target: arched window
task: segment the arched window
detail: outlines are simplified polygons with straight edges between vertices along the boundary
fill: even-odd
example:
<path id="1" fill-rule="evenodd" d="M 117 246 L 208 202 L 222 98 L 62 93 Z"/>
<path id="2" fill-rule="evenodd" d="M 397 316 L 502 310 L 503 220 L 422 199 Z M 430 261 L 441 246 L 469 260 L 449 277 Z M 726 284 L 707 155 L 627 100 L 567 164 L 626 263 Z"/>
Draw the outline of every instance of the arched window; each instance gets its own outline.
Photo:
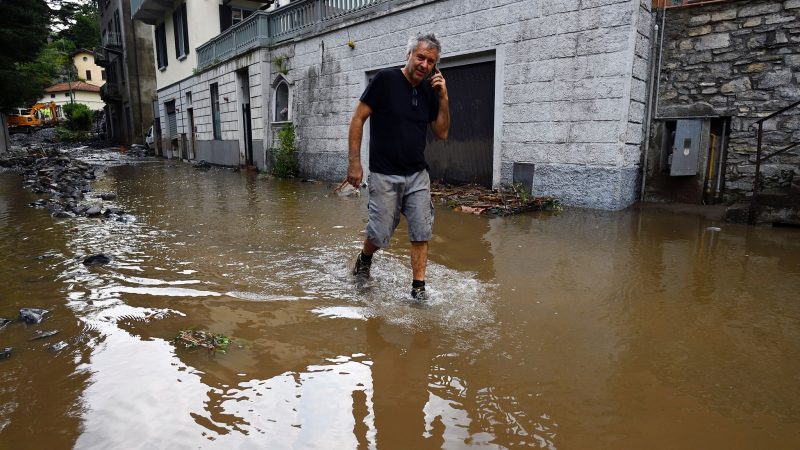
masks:
<path id="1" fill-rule="evenodd" d="M 273 84 L 273 90 L 274 94 L 273 99 L 273 122 L 285 122 L 290 121 L 291 102 L 290 89 L 288 81 L 280 74 L 275 80 Z"/>

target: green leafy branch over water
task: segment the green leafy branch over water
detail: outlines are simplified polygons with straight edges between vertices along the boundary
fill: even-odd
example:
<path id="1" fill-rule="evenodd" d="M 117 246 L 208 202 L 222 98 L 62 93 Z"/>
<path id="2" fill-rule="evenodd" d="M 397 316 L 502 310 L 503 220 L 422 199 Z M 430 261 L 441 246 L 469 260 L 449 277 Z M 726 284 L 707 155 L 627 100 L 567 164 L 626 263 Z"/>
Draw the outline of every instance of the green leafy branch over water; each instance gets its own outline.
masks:
<path id="1" fill-rule="evenodd" d="M 231 338 L 223 334 L 214 333 L 204 330 L 192 329 L 180 330 L 174 341 L 177 345 L 181 345 L 185 348 L 189 349 L 204 348 L 211 352 L 218 352 L 225 353 L 232 341 Z"/>

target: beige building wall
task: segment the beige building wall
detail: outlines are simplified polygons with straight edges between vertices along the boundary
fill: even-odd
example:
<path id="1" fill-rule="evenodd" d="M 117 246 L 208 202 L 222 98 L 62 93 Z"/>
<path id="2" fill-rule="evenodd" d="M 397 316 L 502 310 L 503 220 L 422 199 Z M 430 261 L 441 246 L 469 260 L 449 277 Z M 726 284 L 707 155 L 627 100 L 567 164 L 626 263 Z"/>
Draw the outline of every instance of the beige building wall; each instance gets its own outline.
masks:
<path id="1" fill-rule="evenodd" d="M 103 77 L 104 68 L 100 67 L 95 64 L 93 54 L 89 52 L 80 51 L 72 56 L 77 72 L 77 78 L 85 80 L 85 82 L 99 87 L 105 84 Z M 86 73 L 90 73 L 90 76 Z"/>

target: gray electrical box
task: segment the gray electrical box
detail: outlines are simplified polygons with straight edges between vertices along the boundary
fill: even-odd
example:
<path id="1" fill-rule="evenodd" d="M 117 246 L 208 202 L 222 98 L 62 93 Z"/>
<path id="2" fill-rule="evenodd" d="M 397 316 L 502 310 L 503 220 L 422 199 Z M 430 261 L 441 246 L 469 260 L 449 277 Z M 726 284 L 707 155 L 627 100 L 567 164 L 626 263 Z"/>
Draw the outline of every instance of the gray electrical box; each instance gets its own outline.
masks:
<path id="1" fill-rule="evenodd" d="M 693 120 L 677 120 L 677 124 L 674 143 L 672 149 L 670 171 L 670 176 L 692 176 L 697 174 L 697 168 L 699 155 L 702 125 L 702 120 L 695 119 Z"/>

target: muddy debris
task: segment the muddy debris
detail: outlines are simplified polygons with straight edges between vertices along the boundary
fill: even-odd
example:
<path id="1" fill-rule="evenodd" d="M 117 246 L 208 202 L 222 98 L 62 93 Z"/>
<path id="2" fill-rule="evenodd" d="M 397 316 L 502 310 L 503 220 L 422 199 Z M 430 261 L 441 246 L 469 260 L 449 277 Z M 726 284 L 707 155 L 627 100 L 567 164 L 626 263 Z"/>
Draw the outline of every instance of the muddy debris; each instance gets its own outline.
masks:
<path id="1" fill-rule="evenodd" d="M 141 157 L 154 156 L 154 151 L 149 149 L 143 145 L 139 144 L 133 144 L 125 151 L 121 150 L 122 153 L 126 153 L 130 156 Z"/>
<path id="2" fill-rule="evenodd" d="M 551 197 L 534 197 L 519 184 L 502 186 L 497 190 L 474 184 L 455 186 L 443 184 L 432 184 L 431 189 L 432 199 L 457 211 L 478 215 L 495 216 L 505 216 L 534 211 L 562 211 L 563 207 L 558 199 Z"/>
<path id="3" fill-rule="evenodd" d="M 12 322 L 12 320 L 10 319 L 4 318 L 0 318 L 0 330 L 1 330 L 6 326 Z"/>
<path id="4" fill-rule="evenodd" d="M 49 314 L 49 310 L 44 309 L 32 308 L 21 308 L 19 312 L 19 320 L 20 320 L 28 324 L 36 324 L 41 323 L 45 315 Z"/>
<path id="5" fill-rule="evenodd" d="M 231 342 L 231 338 L 222 334 L 213 333 L 208 331 L 195 329 L 186 329 L 179 332 L 177 337 L 174 339 L 175 343 L 181 345 L 185 348 L 189 349 L 204 348 L 210 353 L 218 352 L 225 353 Z"/>
<path id="6" fill-rule="evenodd" d="M 193 161 L 192 166 L 195 170 L 206 171 L 211 169 L 211 164 L 204 160 L 199 160 L 201 161 L 194 162 Z"/>
<path id="7" fill-rule="evenodd" d="M 13 351 L 13 347 L 7 347 L 5 348 L 0 348 L 0 360 L 6 359 L 10 357 Z"/>

